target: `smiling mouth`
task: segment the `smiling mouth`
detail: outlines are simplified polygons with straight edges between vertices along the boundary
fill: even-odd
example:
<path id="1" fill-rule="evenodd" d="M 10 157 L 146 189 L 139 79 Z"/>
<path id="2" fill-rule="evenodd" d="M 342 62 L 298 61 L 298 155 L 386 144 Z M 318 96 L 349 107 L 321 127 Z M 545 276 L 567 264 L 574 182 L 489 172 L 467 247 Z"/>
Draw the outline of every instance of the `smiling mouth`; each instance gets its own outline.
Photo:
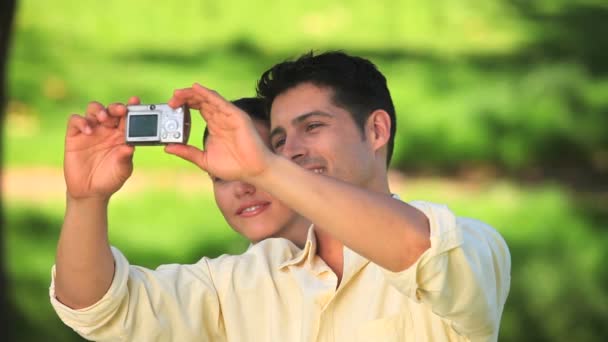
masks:
<path id="1" fill-rule="evenodd" d="M 249 217 L 254 216 L 260 213 L 266 209 L 270 204 L 269 202 L 264 202 L 266 203 L 262 203 L 249 206 L 239 210 L 237 213 L 237 215 L 245 217 Z"/>
<path id="2" fill-rule="evenodd" d="M 322 167 L 323 168 L 316 168 L 308 169 L 311 171 L 317 174 L 324 174 L 326 171 L 326 169 Z"/>

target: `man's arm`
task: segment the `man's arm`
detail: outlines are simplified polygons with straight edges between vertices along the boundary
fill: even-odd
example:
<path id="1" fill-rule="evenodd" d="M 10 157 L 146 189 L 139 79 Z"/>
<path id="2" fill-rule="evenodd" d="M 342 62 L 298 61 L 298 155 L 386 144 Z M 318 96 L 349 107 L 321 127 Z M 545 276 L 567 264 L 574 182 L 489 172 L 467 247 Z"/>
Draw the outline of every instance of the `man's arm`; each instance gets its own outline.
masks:
<path id="1" fill-rule="evenodd" d="M 401 271 L 412 265 L 430 245 L 428 222 L 425 215 L 409 205 L 393 199 L 388 195 L 372 192 L 333 178 L 315 174 L 271 152 L 261 141 L 247 115 L 214 92 L 196 84 L 191 88 L 176 91 L 169 104 L 175 107 L 184 104 L 201 111 L 210 131 L 210 136 L 205 152 L 191 146 L 171 145 L 166 148 L 167 152 L 177 155 L 224 179 L 240 179 L 260 187 L 274 196 L 358 253 L 384 268 L 394 271 Z"/>
<path id="2" fill-rule="evenodd" d="M 107 108 L 96 102 L 88 104 L 85 116 L 73 115 L 69 120 L 66 134 L 64 164 L 64 172 L 67 189 L 66 213 L 58 244 L 56 262 L 55 297 L 69 307 L 77 309 L 87 307 L 101 299 L 110 286 L 114 273 L 114 261 L 108 241 L 107 207 L 110 197 L 125 183 L 132 171 L 132 163 L 133 147 L 124 144 L 124 117 L 126 113 L 126 106 L 119 104 L 111 105 Z M 132 98 L 128 103 L 133 104 L 139 103 L 138 98 Z"/>
<path id="3" fill-rule="evenodd" d="M 204 259 L 193 265 L 181 265 L 177 264 L 163 265 L 153 270 L 131 265 L 118 249 L 112 248 L 115 265 L 114 277 L 109 288 L 101 299 L 87 308 L 75 310 L 58 301 L 53 294 L 55 289 L 51 286 L 51 304 L 62 321 L 86 339 L 97 341 L 189 341 L 197 340 L 214 341 L 225 340 L 222 317 L 219 302 L 219 296 L 215 290 L 207 260 Z"/>
<path id="4" fill-rule="evenodd" d="M 422 212 L 406 203 L 393 199 L 390 195 L 367 190 L 334 178 L 313 173 L 284 158 L 278 156 L 273 158 L 266 171 L 248 181 L 270 193 L 284 203 L 312 221 L 317 226 L 333 236 L 351 249 L 390 271 L 401 271 L 414 264 L 421 254 L 430 247 L 428 220 Z"/>
<path id="5" fill-rule="evenodd" d="M 109 246 L 107 230 L 107 200 L 97 199 L 72 199 L 68 194 L 66 213 L 58 244 L 56 262 L 55 296 L 60 301 L 71 308 L 78 309 L 87 307 L 95 303 L 102 298 L 110 286 L 114 273 L 114 260 Z"/>

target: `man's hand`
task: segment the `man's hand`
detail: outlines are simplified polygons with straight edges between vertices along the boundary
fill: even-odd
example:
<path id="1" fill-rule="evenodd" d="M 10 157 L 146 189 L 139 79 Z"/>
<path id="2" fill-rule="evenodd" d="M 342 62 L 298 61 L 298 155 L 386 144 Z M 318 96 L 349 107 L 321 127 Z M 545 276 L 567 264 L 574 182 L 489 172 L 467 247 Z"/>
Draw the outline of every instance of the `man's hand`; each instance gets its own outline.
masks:
<path id="1" fill-rule="evenodd" d="M 121 187 L 131 174 L 133 169 L 132 158 L 135 147 L 125 144 L 125 121 L 127 110 L 125 105 L 116 103 L 106 107 L 97 102 L 91 102 L 87 107 L 85 116 L 73 115 L 69 118 L 65 141 L 64 172 L 67 188 L 68 196 L 74 199 L 84 199 L 93 197 L 107 199 Z M 132 97 L 127 104 L 139 104 L 140 100 L 136 97 Z"/>
<path id="2" fill-rule="evenodd" d="M 165 150 L 168 153 L 176 155 L 197 165 L 202 169 L 216 176 L 226 180 L 233 180 L 238 179 L 247 181 L 263 173 L 269 165 L 269 159 L 275 156 L 265 145 L 259 136 L 249 115 L 222 97 L 217 93 L 198 84 L 194 84 L 191 88 L 176 90 L 168 103 L 171 107 L 175 108 L 184 104 L 193 109 L 199 110 L 207 124 L 209 135 L 204 152 L 194 146 L 174 144 L 168 145 Z"/>

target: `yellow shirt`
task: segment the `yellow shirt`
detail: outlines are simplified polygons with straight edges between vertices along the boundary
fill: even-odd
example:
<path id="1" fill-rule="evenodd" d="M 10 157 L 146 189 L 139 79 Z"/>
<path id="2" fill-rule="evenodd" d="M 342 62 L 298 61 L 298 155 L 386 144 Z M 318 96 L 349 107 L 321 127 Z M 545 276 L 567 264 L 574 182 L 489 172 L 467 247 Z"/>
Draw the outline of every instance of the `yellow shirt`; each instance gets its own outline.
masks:
<path id="1" fill-rule="evenodd" d="M 316 242 L 313 227 L 310 231 L 303 251 L 286 239 L 268 239 L 251 246 L 244 254 L 236 256 L 225 255 L 214 259 L 204 258 L 194 265 L 164 265 L 155 270 L 130 265 L 124 256 L 114 247 L 115 275 L 110 288 L 100 301 L 86 309 L 72 310 L 61 303 L 54 297 L 54 268 L 50 292 L 51 302 L 62 321 L 87 339 L 112 341 L 496 341 L 502 312 L 510 284 L 510 255 L 505 242 L 497 232 L 487 225 L 471 219 L 457 218 L 444 206 L 422 202 L 412 202 L 429 217 L 432 245 L 413 266 L 401 272 L 392 272 L 372 263 L 345 247 L 343 279 L 337 289 L 337 277 L 316 254 Z"/>

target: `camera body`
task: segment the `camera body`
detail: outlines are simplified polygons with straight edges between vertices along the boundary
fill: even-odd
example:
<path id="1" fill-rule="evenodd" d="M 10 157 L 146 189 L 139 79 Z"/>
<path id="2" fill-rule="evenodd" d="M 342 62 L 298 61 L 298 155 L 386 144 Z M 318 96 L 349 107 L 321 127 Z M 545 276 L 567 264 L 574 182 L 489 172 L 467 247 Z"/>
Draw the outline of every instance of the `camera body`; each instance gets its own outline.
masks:
<path id="1" fill-rule="evenodd" d="M 191 123 L 189 110 L 185 105 L 174 109 L 166 104 L 143 104 L 141 105 L 131 105 L 127 106 L 127 110 L 125 138 L 127 144 L 134 145 L 159 145 L 173 143 L 179 143 L 183 144 L 187 143 L 189 136 Z"/>

